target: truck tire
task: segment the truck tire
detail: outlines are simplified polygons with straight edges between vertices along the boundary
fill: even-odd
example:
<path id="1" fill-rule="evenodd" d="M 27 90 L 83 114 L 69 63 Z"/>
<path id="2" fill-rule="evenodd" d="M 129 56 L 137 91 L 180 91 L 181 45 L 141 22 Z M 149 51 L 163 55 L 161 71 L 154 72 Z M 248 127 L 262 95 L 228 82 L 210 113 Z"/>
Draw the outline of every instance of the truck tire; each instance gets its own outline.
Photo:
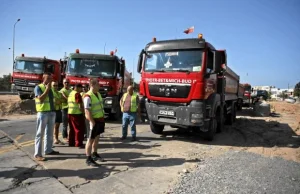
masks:
<path id="1" fill-rule="evenodd" d="M 233 110 L 233 122 L 236 122 L 236 116 L 237 108 L 236 103 Z"/>
<path id="2" fill-rule="evenodd" d="M 19 96 L 21 100 L 32 99 L 29 94 L 20 94 Z"/>
<path id="3" fill-rule="evenodd" d="M 151 131 L 155 134 L 162 134 L 162 133 L 164 129 L 164 125 L 160 125 L 156 124 L 151 121 L 150 120 L 150 125 Z"/>
<path id="4" fill-rule="evenodd" d="M 217 123 L 217 127 L 216 131 L 217 133 L 221 133 L 224 127 L 224 116 L 223 109 L 222 109 L 219 107 L 216 114 Z"/>
<path id="5" fill-rule="evenodd" d="M 212 141 L 214 138 L 217 128 L 217 121 L 216 117 L 212 118 L 211 118 L 209 122 L 209 128 L 207 132 L 203 132 L 203 138 L 208 141 Z"/>

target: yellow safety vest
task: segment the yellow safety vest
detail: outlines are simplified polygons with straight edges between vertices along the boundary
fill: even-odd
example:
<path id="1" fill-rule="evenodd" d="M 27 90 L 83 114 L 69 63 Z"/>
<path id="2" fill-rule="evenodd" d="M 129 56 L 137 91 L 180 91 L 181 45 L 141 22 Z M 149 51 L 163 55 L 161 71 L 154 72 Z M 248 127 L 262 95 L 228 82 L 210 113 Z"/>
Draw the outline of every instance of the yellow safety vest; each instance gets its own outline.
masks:
<path id="1" fill-rule="evenodd" d="M 131 103 L 130 112 L 137 112 L 138 107 L 136 97 L 137 99 L 137 95 L 138 94 L 134 93 L 133 94 L 131 97 Z M 121 110 L 123 113 L 124 109 L 124 105 L 126 98 L 128 94 L 129 93 L 125 93 L 123 96 Z"/>
<path id="2" fill-rule="evenodd" d="M 86 96 L 90 96 L 91 100 L 91 113 L 93 118 L 100 118 L 104 117 L 103 102 L 102 98 L 99 92 L 97 92 L 98 99 L 96 96 L 92 91 L 88 91 L 85 95 Z"/>
<path id="3" fill-rule="evenodd" d="M 76 103 L 75 94 L 77 93 L 76 91 L 72 91 L 69 95 L 68 100 L 68 114 L 82 114 L 82 112 L 80 108 L 78 103 Z"/>
<path id="4" fill-rule="evenodd" d="M 51 110 L 50 106 L 49 97 L 48 94 L 42 103 L 38 98 L 35 98 L 36 111 L 39 112 L 51 111 L 49 110 Z M 38 85 L 42 91 L 43 94 L 46 89 L 45 85 L 44 84 L 40 84 Z"/>
<path id="5" fill-rule="evenodd" d="M 62 94 L 60 92 L 56 91 L 52 88 L 53 95 L 54 99 L 53 97 L 54 100 L 55 110 L 61 110 L 62 106 L 62 103 L 58 104 L 57 105 L 56 101 L 61 101 L 62 99 Z"/>
<path id="6" fill-rule="evenodd" d="M 68 90 L 64 88 L 63 87 L 60 91 L 60 92 L 65 94 L 67 98 L 68 98 L 68 97 L 72 91 L 71 89 Z M 68 108 L 68 102 L 63 102 L 62 105 L 62 109 Z"/>
<path id="7" fill-rule="evenodd" d="M 82 97 L 87 93 L 84 92 L 82 92 L 80 93 Z"/>

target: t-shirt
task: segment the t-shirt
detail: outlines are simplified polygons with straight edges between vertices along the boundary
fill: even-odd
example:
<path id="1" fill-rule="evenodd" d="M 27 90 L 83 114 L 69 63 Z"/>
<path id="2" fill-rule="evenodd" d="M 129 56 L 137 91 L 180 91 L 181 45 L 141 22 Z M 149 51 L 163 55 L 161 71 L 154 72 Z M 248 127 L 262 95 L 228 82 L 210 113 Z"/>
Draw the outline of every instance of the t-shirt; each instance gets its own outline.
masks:
<path id="1" fill-rule="evenodd" d="M 55 111 L 54 103 L 53 98 L 54 98 L 53 95 L 52 90 L 49 90 L 48 94 L 50 106 L 50 110 L 53 111 Z M 36 97 L 41 96 L 43 93 L 40 87 L 37 85 L 34 90 L 35 96 Z"/>
<path id="2" fill-rule="evenodd" d="M 91 109 L 91 100 L 90 96 L 86 94 L 83 100 L 84 104 L 84 108 L 87 109 Z M 100 118 L 96 120 L 94 121 L 104 121 L 104 118 Z M 93 93 L 97 96 L 95 97 L 98 97 L 97 94 Z"/>

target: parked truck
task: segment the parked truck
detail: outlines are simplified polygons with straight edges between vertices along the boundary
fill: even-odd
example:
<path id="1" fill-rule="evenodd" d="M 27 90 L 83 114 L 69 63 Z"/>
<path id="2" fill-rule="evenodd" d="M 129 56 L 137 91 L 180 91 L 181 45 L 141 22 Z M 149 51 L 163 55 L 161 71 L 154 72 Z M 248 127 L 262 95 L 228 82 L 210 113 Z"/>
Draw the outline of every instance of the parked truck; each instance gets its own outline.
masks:
<path id="1" fill-rule="evenodd" d="M 217 50 L 199 34 L 197 38 L 157 41 L 154 37 L 152 42 L 148 43 L 140 53 L 137 67 L 137 71 L 141 73 L 140 90 L 140 95 L 142 95 L 141 106 L 142 115 L 145 115 L 150 122 L 150 127 L 153 133 L 160 134 L 163 132 L 165 125 L 200 132 L 204 138 L 211 141 L 214 137 L 215 133 L 222 131 L 224 123 L 232 124 L 236 118 L 236 114 L 239 84 L 239 76 L 227 66 L 226 50 Z"/>
<path id="2" fill-rule="evenodd" d="M 66 60 L 62 61 L 62 63 L 65 63 L 65 77 L 69 79 L 72 87 L 77 83 L 88 84 L 90 78 L 96 78 L 99 80 L 100 88 L 99 92 L 104 100 L 104 107 L 105 113 L 109 114 L 110 117 L 115 120 L 120 118 L 121 112 L 119 104 L 119 101 L 126 89 L 132 82 L 131 73 L 128 72 L 125 67 L 125 60 L 116 56 L 112 50 L 109 55 L 97 54 L 80 53 L 78 48 L 75 53 L 70 53 Z"/>
<path id="3" fill-rule="evenodd" d="M 248 83 L 243 83 L 245 84 L 241 84 L 244 89 L 243 104 L 244 107 L 250 107 L 251 103 L 251 96 L 252 88 L 250 84 Z"/>
<path id="4" fill-rule="evenodd" d="M 42 83 L 42 76 L 44 72 L 49 72 L 53 74 L 53 79 L 61 83 L 62 79 L 62 70 L 60 62 L 56 60 L 50 59 L 45 58 L 47 57 L 28 57 L 23 54 L 21 56 L 17 56 L 14 62 L 13 67 L 13 72 L 11 80 L 13 90 L 18 92 L 21 99 L 32 99 L 34 96 L 34 89 L 36 85 Z"/>

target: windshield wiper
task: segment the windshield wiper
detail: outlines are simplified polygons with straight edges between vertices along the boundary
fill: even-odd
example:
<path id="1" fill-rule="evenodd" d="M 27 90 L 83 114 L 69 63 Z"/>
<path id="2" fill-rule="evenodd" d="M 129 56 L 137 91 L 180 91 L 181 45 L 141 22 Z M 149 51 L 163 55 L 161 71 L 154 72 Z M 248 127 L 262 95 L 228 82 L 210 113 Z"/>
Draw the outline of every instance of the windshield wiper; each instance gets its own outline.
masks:
<path id="1" fill-rule="evenodd" d="M 179 72 L 186 72 L 188 75 L 190 72 L 190 70 L 184 69 L 176 69 L 178 70 L 174 70 L 172 71 Z"/>
<path id="2" fill-rule="evenodd" d="M 152 74 L 155 72 L 166 72 L 166 70 L 162 69 L 158 69 L 156 70 L 152 70 L 151 73 Z"/>
<path id="3" fill-rule="evenodd" d="M 78 77 L 88 77 L 86 75 L 77 73 L 75 74 L 73 74 L 73 76 Z"/>

